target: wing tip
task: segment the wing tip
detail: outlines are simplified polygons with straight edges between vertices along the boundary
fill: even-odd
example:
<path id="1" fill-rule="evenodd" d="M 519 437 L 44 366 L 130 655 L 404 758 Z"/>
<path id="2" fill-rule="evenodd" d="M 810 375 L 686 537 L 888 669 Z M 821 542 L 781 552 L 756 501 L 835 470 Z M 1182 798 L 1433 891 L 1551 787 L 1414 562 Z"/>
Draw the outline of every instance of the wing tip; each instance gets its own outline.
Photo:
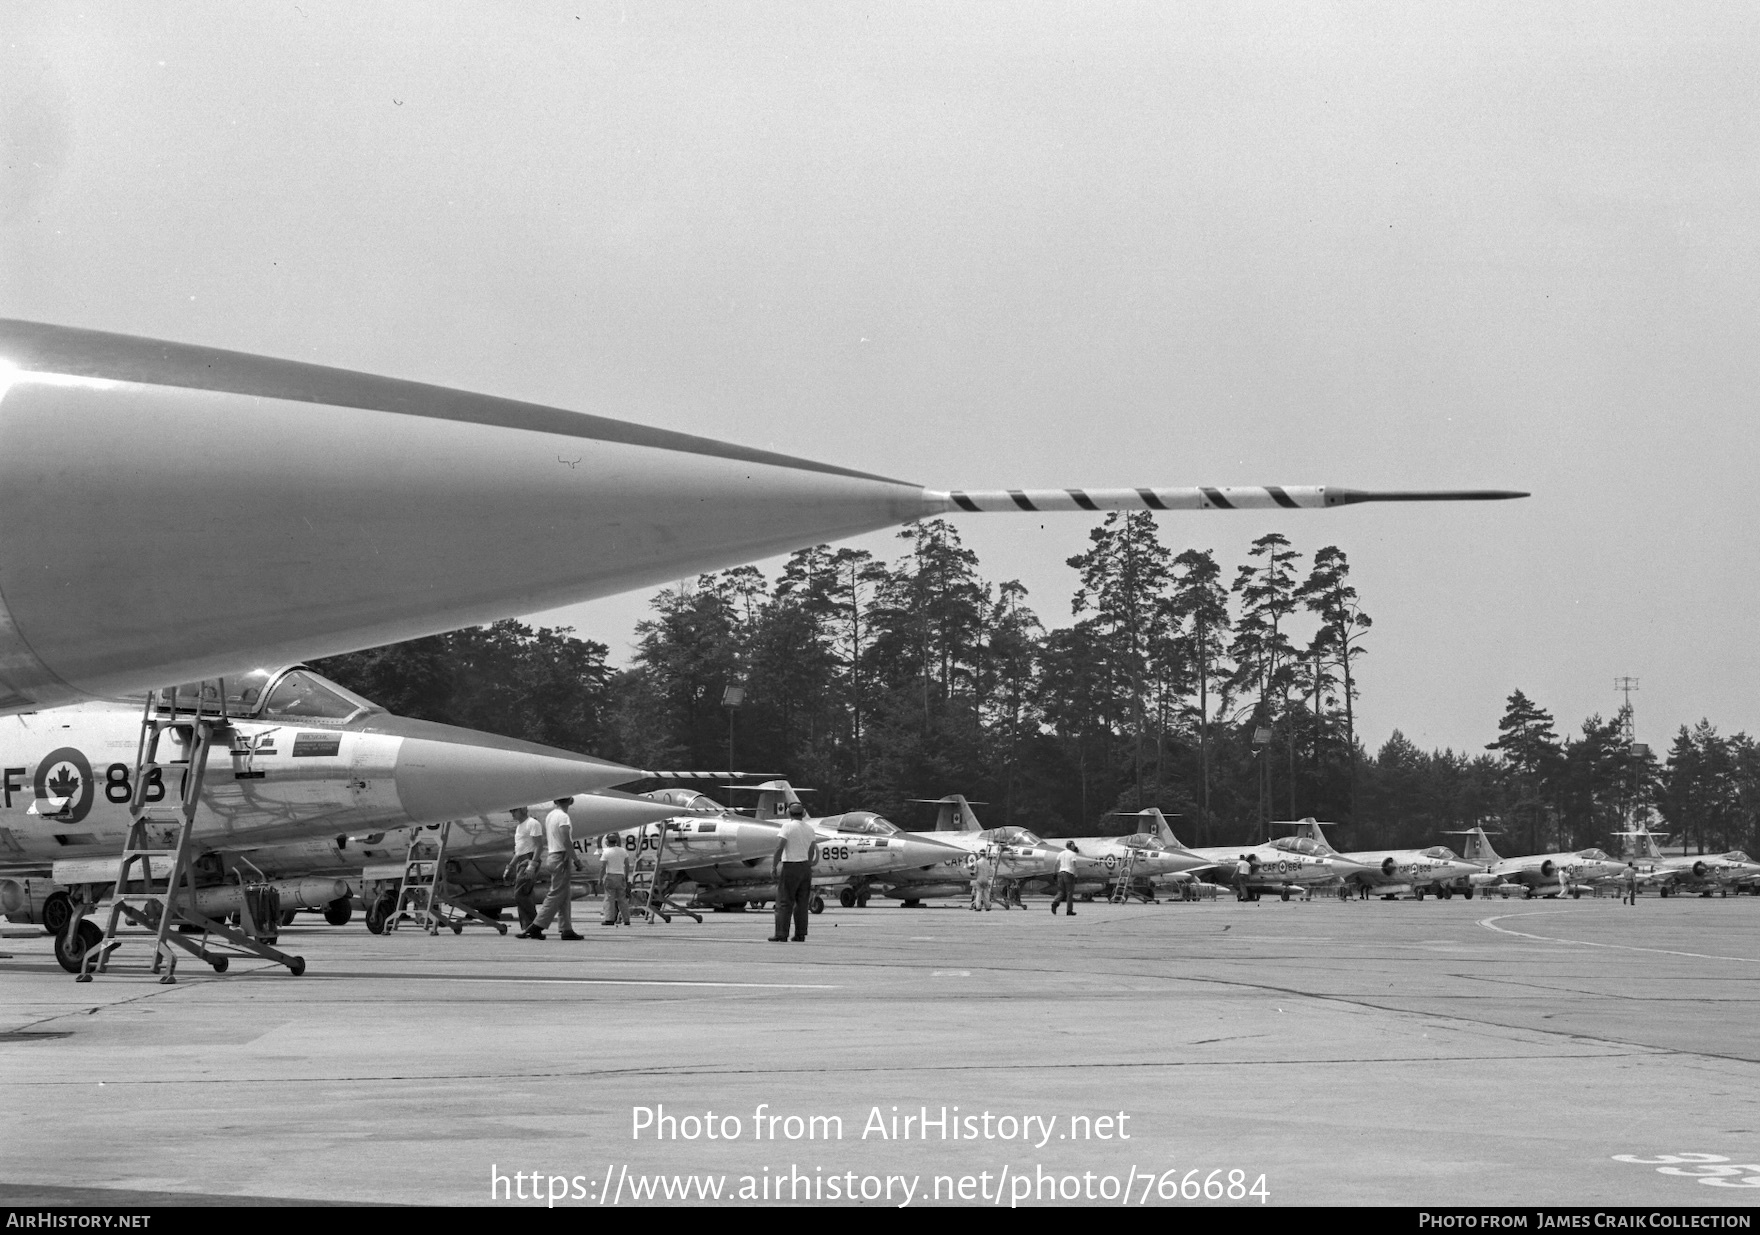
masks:
<path id="1" fill-rule="evenodd" d="M 1325 491 L 1325 505 L 1332 506 L 1377 502 L 1478 501 L 1496 501 L 1522 499 L 1531 496 L 1529 491 L 1501 490 L 1365 490 L 1345 488 L 1327 487 Z"/>

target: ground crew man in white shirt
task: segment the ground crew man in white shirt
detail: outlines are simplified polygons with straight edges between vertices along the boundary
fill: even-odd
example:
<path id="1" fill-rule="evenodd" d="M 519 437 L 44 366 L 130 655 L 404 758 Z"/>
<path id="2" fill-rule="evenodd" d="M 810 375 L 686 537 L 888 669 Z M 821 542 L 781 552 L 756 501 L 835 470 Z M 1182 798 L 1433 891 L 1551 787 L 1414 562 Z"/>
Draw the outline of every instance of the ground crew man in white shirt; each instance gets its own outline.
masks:
<path id="1" fill-rule="evenodd" d="M 773 874 L 777 881 L 778 895 L 775 907 L 775 927 L 770 942 L 788 941 L 791 915 L 794 929 L 793 941 L 806 941 L 812 885 L 811 876 L 813 862 L 817 856 L 816 834 L 801 803 L 795 802 L 789 805 L 789 817 L 782 825 L 776 850 L 773 856 Z"/>
<path id="2" fill-rule="evenodd" d="M 519 924 L 522 931 L 530 927 L 536 916 L 535 883 L 545 852 L 545 837 L 543 825 L 531 817 L 526 807 L 514 807 L 510 813 L 515 824 L 513 857 L 504 872 L 503 879 L 512 881 Z"/>
<path id="3" fill-rule="evenodd" d="M 629 855 L 620 838 L 615 835 L 606 835 L 602 851 L 604 894 L 603 927 L 629 923 L 628 891 Z"/>
<path id="4" fill-rule="evenodd" d="M 579 862 L 573 851 L 572 824 L 567 808 L 574 802 L 572 797 L 554 799 L 554 808 L 546 817 L 544 824 L 547 846 L 544 868 L 550 878 L 549 893 L 537 917 L 529 928 L 521 933 L 519 937 L 544 940 L 544 929 L 553 920 L 560 919 L 562 929 L 559 938 L 566 940 L 579 940 L 584 938 L 573 930 L 571 913 L 572 876 Z"/>
<path id="5" fill-rule="evenodd" d="M 1058 855 L 1057 880 L 1058 889 L 1051 904 L 1051 911 L 1055 917 L 1059 903 L 1066 905 L 1066 916 L 1075 916 L 1073 911 L 1076 862 L 1078 851 L 1073 841 L 1067 841 L 1065 850 Z"/>

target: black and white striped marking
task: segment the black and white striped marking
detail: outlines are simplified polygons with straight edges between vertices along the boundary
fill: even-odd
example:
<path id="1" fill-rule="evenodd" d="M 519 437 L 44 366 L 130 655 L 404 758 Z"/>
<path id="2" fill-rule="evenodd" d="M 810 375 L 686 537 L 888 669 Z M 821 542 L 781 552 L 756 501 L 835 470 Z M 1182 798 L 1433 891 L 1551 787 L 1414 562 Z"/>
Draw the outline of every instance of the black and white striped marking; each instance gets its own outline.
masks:
<path id="1" fill-rule="evenodd" d="M 943 509 L 972 512 L 1153 511 L 1200 510 L 1314 509 L 1371 502 L 1454 501 L 1501 500 L 1528 496 L 1524 492 L 1497 490 L 1369 491 L 1325 486 L 1251 486 L 1229 487 L 1200 486 L 1175 488 L 957 490 L 927 494 L 931 500 L 940 499 Z"/>

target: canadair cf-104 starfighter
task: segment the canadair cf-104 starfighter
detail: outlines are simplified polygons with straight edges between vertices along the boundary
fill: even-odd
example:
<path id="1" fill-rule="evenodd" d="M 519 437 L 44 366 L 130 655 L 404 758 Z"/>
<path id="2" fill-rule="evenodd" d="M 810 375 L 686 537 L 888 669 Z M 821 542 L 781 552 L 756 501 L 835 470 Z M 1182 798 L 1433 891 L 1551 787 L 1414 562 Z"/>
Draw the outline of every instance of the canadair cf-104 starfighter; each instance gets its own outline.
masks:
<path id="1" fill-rule="evenodd" d="M 1619 877 L 1625 870 L 1625 864 L 1597 848 L 1505 859 L 1495 852 L 1481 825 L 1460 833 L 1466 837 L 1461 857 L 1482 868 L 1481 872 L 1467 877 L 1465 884 L 1487 890 L 1497 888 L 1501 896 L 1519 888 L 1524 897 L 1555 897 L 1567 892 L 1576 897 L 1594 883 Z"/>
<path id="2" fill-rule="evenodd" d="M 1664 896 L 1693 892 L 1708 896 L 1715 892 L 1725 894 L 1760 875 L 1760 864 L 1740 850 L 1711 855 L 1667 855 L 1659 843 L 1667 834 L 1651 832 L 1641 821 L 1636 829 L 1618 834 L 1627 840 L 1630 860 L 1635 868 L 1641 886 L 1654 887 Z"/>
<path id="3" fill-rule="evenodd" d="M 933 866 L 950 856 L 950 847 L 917 834 L 906 833 L 875 812 L 858 810 L 809 820 L 816 834 L 813 874 L 813 912 L 823 912 L 825 891 L 858 879 L 873 879 L 901 869 Z M 780 779 L 753 787 L 759 793 L 756 819 L 725 810 L 722 817 L 729 832 L 741 836 L 748 828 L 765 837 L 769 846 L 759 858 L 699 860 L 692 865 L 665 863 L 674 872 L 671 890 L 681 897 L 689 893 L 691 905 L 723 908 L 774 901 L 778 897 L 772 865 L 779 825 L 773 821 L 799 800 L 798 791 Z M 706 796 L 693 804 L 715 806 Z"/>
<path id="4" fill-rule="evenodd" d="M 918 800 L 939 806 L 937 824 L 933 832 L 904 834 L 923 837 L 945 845 L 953 850 L 931 866 L 900 869 L 880 876 L 855 878 L 837 893 L 844 907 L 864 906 L 876 886 L 884 896 L 901 901 L 904 907 L 919 907 L 923 899 L 969 896 L 980 852 L 989 849 L 996 863 L 996 877 L 1006 885 L 1055 872 L 1057 850 L 1027 829 L 1010 825 L 985 829 L 962 794 L 951 794 L 935 800 Z"/>
<path id="5" fill-rule="evenodd" d="M 1133 886 L 1139 882 L 1151 889 L 1156 881 L 1165 881 L 1212 868 L 1215 861 L 1192 851 L 1173 840 L 1164 816 L 1154 807 L 1126 816 L 1140 820 L 1138 830 L 1131 835 L 1058 838 L 1056 845 L 1074 844 L 1076 853 L 1075 888 L 1078 895 L 1087 895 L 1110 887 L 1121 880 Z"/>
<path id="6" fill-rule="evenodd" d="M 1421 900 L 1428 891 L 1444 898 L 1452 897 L 1454 885 L 1479 872 L 1482 867 L 1464 859 L 1445 846 L 1434 846 L 1420 850 L 1365 850 L 1340 854 L 1330 846 L 1322 829 L 1329 825 L 1308 817 L 1294 824 L 1294 835 L 1314 842 L 1325 852 L 1362 865 L 1365 869 L 1346 877 L 1346 885 L 1366 888 L 1371 894 L 1390 900 L 1409 894 Z M 1472 885 L 1463 884 L 1465 897 L 1472 897 Z"/>
<path id="7" fill-rule="evenodd" d="M 1313 887 L 1366 871 L 1365 865 L 1339 855 L 1305 837 L 1283 836 L 1258 845 L 1187 847 L 1180 843 L 1159 811 L 1152 808 L 1142 813 L 1150 817 L 1153 833 L 1165 843 L 1214 866 L 1214 880 L 1232 885 L 1245 900 L 1258 900 L 1265 892 L 1275 893 L 1287 902 L 1292 894 L 1305 892 Z M 1238 873 L 1242 864 L 1247 868 L 1244 874 Z"/>
<path id="8" fill-rule="evenodd" d="M 210 749 L 191 833 L 196 905 L 222 895 L 208 890 L 236 883 L 234 863 L 269 845 L 346 852 L 349 838 L 498 811 L 545 796 L 579 795 L 573 809 L 584 830 L 600 832 L 664 817 L 667 807 L 640 798 L 591 792 L 646 777 L 640 770 L 542 745 L 396 716 L 305 667 L 232 679 L 227 743 Z M 142 720 L 139 703 L 91 703 L 0 718 L 0 874 L 0 903 L 11 920 L 39 922 L 59 937 L 64 966 L 95 942 L 95 926 L 76 921 L 115 881 L 131 823 L 133 757 Z M 147 803 L 177 799 L 181 788 L 156 768 L 142 795 Z M 166 824 L 158 841 L 172 847 L 177 825 Z M 329 869 L 315 851 L 306 869 Z M 293 903 L 303 904 L 306 893 L 288 886 Z M 173 728 L 169 743 L 189 738 Z"/>
<path id="9" fill-rule="evenodd" d="M 580 412 L 238 352 L 24 321 L 0 320 L 0 693 L 0 713 L 139 694 L 164 683 L 210 680 L 563 606 L 949 512 L 1258 509 L 1315 509 L 1363 502 L 1505 498 L 1510 491 L 1368 492 L 1320 486 L 942 491 L 855 470 Z"/>

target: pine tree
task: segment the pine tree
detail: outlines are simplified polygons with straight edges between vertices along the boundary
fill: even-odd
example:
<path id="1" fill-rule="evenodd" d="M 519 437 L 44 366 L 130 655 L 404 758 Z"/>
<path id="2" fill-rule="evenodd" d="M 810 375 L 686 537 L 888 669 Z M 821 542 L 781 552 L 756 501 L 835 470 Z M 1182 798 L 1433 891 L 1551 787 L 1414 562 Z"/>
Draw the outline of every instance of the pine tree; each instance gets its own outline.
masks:
<path id="1" fill-rule="evenodd" d="M 1236 619 L 1230 651 L 1236 669 L 1229 685 L 1236 691 L 1251 691 L 1255 699 L 1252 724 L 1274 730 L 1283 721 L 1293 758 L 1293 734 L 1286 720 L 1291 690 L 1296 684 L 1295 653 L 1285 624 L 1299 605 L 1295 570 L 1300 556 L 1280 533 L 1270 533 L 1255 540 L 1248 554 L 1257 561 L 1240 566 L 1231 589 L 1240 599 L 1240 614 Z M 1268 819 L 1273 808 L 1270 746 L 1265 747 L 1260 756 L 1261 813 Z"/>
<path id="2" fill-rule="evenodd" d="M 1526 811 L 1530 820 L 1530 847 L 1537 851 L 1539 847 L 1539 822 L 1542 817 L 1555 817 L 1556 811 L 1548 796 L 1551 782 L 1562 762 L 1563 752 L 1553 726 L 1553 717 L 1517 690 L 1507 698 L 1505 716 L 1499 721 L 1499 738 L 1485 747 L 1502 755 L 1507 781 L 1518 794 L 1510 809 L 1518 815 Z"/>
<path id="3" fill-rule="evenodd" d="M 1212 551 L 1189 549 L 1174 558 L 1172 589 L 1165 603 L 1168 661 L 1163 673 L 1175 676 L 1187 698 L 1196 696 L 1195 724 L 1200 754 L 1200 832 L 1208 836 L 1211 813 L 1211 684 L 1226 683 L 1230 676 L 1222 660 L 1222 648 L 1229 635 L 1228 595 L 1220 583 L 1220 569 Z M 1227 709 L 1226 691 L 1219 701 L 1219 709 Z"/>
<path id="4" fill-rule="evenodd" d="M 1143 787 L 1146 680 L 1151 650 L 1163 635 L 1165 592 L 1171 580 L 1170 553 L 1160 542 L 1154 516 L 1148 512 L 1111 513 L 1089 534 L 1091 549 L 1066 561 L 1080 573 L 1081 581 L 1071 604 L 1075 616 L 1092 610 L 1112 677 L 1128 691 L 1134 752 L 1133 766 L 1138 806 L 1146 804 Z"/>
<path id="5" fill-rule="evenodd" d="M 1313 645 L 1314 650 L 1337 666 L 1342 679 L 1349 778 L 1349 808 L 1354 813 L 1357 755 L 1354 725 L 1354 702 L 1357 694 L 1352 663 L 1366 651 L 1360 643 L 1373 621 L 1361 610 L 1356 589 L 1348 584 L 1349 566 L 1345 553 L 1336 546 L 1326 546 L 1315 553 L 1309 576 L 1299 591 L 1305 607 L 1318 616 L 1321 624 Z M 1324 685 L 1317 680 L 1324 676 L 1317 666 L 1314 674 L 1317 688 Z M 1318 726 L 1318 707 L 1314 716 Z"/>

